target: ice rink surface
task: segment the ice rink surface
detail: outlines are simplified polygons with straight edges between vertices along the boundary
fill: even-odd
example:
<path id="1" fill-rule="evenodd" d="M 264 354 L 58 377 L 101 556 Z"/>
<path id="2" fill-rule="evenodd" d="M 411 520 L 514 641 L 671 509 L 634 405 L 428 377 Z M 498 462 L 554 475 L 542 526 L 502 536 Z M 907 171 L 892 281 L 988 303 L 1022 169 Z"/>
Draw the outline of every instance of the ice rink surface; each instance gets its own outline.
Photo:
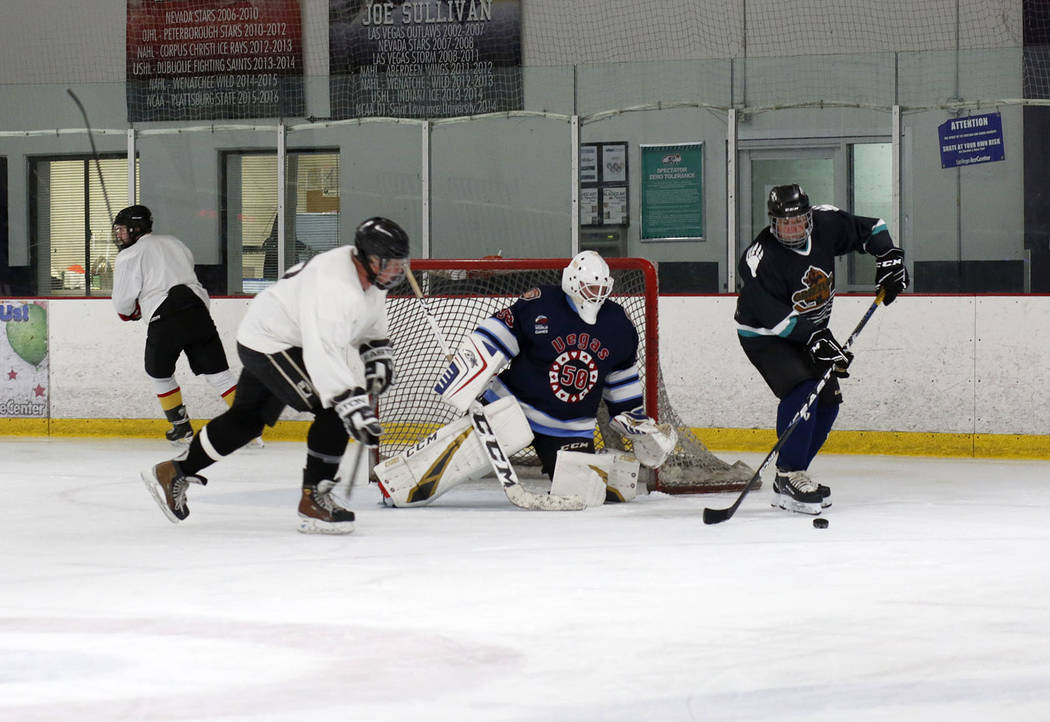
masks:
<path id="1" fill-rule="evenodd" d="M 734 518 L 716 527 L 701 524 L 702 506 L 729 506 L 736 494 L 686 497 L 652 494 L 628 504 L 571 512 L 530 512 L 512 507 L 494 481 L 456 488 L 430 507 L 398 510 L 380 507 L 374 486 L 354 490 L 357 531 L 346 537 L 304 536 L 295 527 L 304 444 L 272 442 L 263 450 L 244 450 L 205 471 L 211 483 L 189 489 L 190 518 L 176 527 L 165 519 L 139 479 L 138 471 L 173 455 L 166 442 L 10 439 L 0 439 L 2 561 L 0 567 L 0 720 L 15 721 L 387 722 L 798 720 L 814 722 L 1050 720 L 1050 462 L 846 456 L 819 456 L 811 471 L 834 490 L 829 529 L 814 530 L 810 518 L 771 509 L 767 487 L 750 495 Z M 720 454 L 756 465 L 762 455 Z"/>

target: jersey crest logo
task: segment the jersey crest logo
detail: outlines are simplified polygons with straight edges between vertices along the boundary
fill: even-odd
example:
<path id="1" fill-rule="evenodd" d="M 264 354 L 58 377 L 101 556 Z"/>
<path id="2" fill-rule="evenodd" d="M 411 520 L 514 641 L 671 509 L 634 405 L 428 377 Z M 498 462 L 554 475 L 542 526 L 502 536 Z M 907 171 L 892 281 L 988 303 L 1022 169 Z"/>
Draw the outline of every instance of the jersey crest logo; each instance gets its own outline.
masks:
<path id="1" fill-rule="evenodd" d="M 792 294 L 793 309 L 801 314 L 809 312 L 829 302 L 832 295 L 832 288 L 833 274 L 811 265 L 808 268 L 803 276 L 802 281 L 804 288 Z"/>
<path id="2" fill-rule="evenodd" d="M 495 314 L 494 317 L 504 323 L 508 328 L 513 329 L 514 327 L 514 318 L 513 313 L 509 307 L 502 309 Z"/>
<path id="3" fill-rule="evenodd" d="M 548 316 L 541 314 L 535 318 L 535 324 L 534 333 L 537 335 L 545 334 L 549 333 L 549 320 Z"/>
<path id="4" fill-rule="evenodd" d="M 541 297 L 541 289 L 534 287 L 525 292 L 521 297 L 522 299 L 527 300 L 533 300 L 537 299 Z"/>
<path id="5" fill-rule="evenodd" d="M 583 399 L 596 385 L 598 378 L 598 367 L 592 355 L 585 350 L 574 349 L 563 352 L 550 364 L 548 375 L 549 387 L 556 398 L 565 403 L 576 403 Z"/>

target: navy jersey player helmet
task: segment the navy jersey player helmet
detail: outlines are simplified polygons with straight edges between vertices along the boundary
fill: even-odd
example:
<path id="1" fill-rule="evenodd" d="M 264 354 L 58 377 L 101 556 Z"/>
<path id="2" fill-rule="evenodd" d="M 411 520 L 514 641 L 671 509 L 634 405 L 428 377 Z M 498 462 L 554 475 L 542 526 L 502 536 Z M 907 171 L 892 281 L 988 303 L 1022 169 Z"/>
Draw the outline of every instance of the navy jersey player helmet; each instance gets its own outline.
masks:
<path id="1" fill-rule="evenodd" d="M 153 218 L 150 209 L 143 205 L 133 205 L 120 210 L 113 221 L 113 227 L 122 226 L 127 229 L 127 239 L 122 242 L 118 234 L 116 243 L 121 249 L 129 247 L 135 243 L 142 236 L 152 231 L 153 225 Z"/>
<path id="2" fill-rule="evenodd" d="M 770 232 L 783 245 L 790 248 L 801 248 L 807 244 L 813 227 L 812 209 L 808 196 L 798 184 L 775 186 L 770 192 L 767 204 Z"/>
<path id="3" fill-rule="evenodd" d="M 410 253 L 407 233 L 394 221 L 381 217 L 374 217 L 366 220 L 357 227 L 354 242 L 357 254 L 364 268 L 369 282 L 381 289 L 389 289 L 399 284 L 406 275 Z"/>
<path id="4" fill-rule="evenodd" d="M 602 305 L 612 292 L 613 282 L 607 262 L 596 252 L 589 250 L 577 254 L 563 271 L 562 278 L 562 289 L 569 297 L 582 320 L 591 325 L 596 323 L 598 313 Z"/>

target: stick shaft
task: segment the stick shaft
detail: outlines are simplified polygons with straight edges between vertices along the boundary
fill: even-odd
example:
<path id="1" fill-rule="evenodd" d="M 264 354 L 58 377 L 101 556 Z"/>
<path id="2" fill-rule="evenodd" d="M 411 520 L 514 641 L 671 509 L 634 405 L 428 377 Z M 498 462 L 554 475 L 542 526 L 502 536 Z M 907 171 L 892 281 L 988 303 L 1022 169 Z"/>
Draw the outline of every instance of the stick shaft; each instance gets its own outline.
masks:
<path id="1" fill-rule="evenodd" d="M 110 223 L 112 225 L 114 218 L 111 207 L 105 182 L 100 163 L 100 157 L 95 144 L 92 131 L 86 110 L 78 97 L 71 89 L 67 88 L 67 92 L 76 104 L 84 120 L 85 126 L 92 152 L 94 163 L 101 187 Z"/>

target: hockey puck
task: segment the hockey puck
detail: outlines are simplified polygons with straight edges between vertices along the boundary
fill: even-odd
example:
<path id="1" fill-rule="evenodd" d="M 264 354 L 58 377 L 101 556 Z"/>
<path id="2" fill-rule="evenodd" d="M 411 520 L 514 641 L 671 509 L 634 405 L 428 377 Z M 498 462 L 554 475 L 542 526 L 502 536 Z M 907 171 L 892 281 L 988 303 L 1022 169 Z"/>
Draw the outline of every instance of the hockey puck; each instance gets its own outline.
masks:
<path id="1" fill-rule="evenodd" d="M 829 521 L 824 518 L 815 518 L 812 523 L 815 528 L 822 529 L 829 527 Z"/>

